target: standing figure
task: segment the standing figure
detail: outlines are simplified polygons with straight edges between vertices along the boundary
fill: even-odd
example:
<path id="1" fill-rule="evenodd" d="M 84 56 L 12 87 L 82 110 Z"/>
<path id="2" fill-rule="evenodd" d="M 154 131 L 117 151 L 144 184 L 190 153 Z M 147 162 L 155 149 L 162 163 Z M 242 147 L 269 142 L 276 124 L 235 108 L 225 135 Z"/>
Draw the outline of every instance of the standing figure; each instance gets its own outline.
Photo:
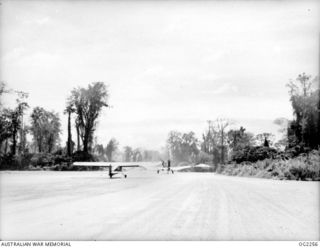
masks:
<path id="1" fill-rule="evenodd" d="M 109 176 L 111 180 L 113 175 L 112 170 L 112 166 L 109 166 Z"/>

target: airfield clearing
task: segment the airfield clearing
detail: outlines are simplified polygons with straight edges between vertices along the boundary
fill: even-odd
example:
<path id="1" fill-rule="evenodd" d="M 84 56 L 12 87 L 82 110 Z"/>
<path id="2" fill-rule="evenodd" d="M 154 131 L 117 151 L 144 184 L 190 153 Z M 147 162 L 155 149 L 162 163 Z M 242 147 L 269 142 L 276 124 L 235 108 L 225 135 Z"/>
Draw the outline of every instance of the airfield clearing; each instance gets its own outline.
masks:
<path id="1" fill-rule="evenodd" d="M 137 168 L 127 172 L 130 176 L 126 179 L 109 179 L 106 171 L 83 172 L 21 171 L 4 171 L 0 173 L 1 190 L 0 233 L 1 240 L 319 240 L 319 182 L 280 181 L 260 179 L 222 176 L 211 173 L 193 173 L 157 174 L 153 171 Z"/>

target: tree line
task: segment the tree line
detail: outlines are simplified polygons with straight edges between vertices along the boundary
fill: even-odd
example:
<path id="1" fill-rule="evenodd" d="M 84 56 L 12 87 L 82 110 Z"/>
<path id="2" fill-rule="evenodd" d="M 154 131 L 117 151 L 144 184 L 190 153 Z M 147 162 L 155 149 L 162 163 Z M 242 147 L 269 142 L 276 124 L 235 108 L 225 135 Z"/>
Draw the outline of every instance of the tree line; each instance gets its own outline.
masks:
<path id="1" fill-rule="evenodd" d="M 31 154 L 52 154 L 61 156 L 64 156 L 66 161 L 76 161 L 95 160 L 112 161 L 119 159 L 126 161 L 136 161 L 158 159 L 159 157 L 156 151 L 145 150 L 138 148 L 134 149 L 126 145 L 122 153 L 119 150 L 119 142 L 114 138 L 110 139 L 105 147 L 101 144 L 97 144 L 94 134 L 96 130 L 99 116 L 101 115 L 103 108 L 109 107 L 108 103 L 109 93 L 106 84 L 102 82 L 91 83 L 86 87 L 77 87 L 72 90 L 66 100 L 66 106 L 63 113 L 67 116 L 67 141 L 64 148 L 61 145 L 61 119 L 57 112 L 47 110 L 39 106 L 33 108 L 29 117 L 30 121 L 29 125 L 25 125 L 26 111 L 29 107 L 27 102 L 28 94 L 24 92 L 8 89 L 5 83 L 1 82 L 0 87 L 0 154 L 1 158 L 0 163 L 5 164 L 16 163 Z M 12 108 L 5 107 L 2 98 L 6 94 L 14 95 L 16 99 L 16 106 Z M 73 142 L 72 131 L 74 127 L 77 139 Z M 44 155 L 40 160 L 46 160 L 53 157 Z M 27 135 L 32 136 L 32 142 L 27 142 Z"/>
<path id="2" fill-rule="evenodd" d="M 166 143 L 166 150 L 163 154 L 157 151 L 124 146 L 122 153 L 119 149 L 119 142 L 113 137 L 106 145 L 98 144 L 94 134 L 96 130 L 99 118 L 104 108 L 108 108 L 109 92 L 107 86 L 102 82 L 91 83 L 86 87 L 78 87 L 73 89 L 67 98 L 64 113 L 67 118 L 67 141 L 65 146 L 61 147 L 61 120 L 59 114 L 54 111 L 49 111 L 40 106 L 33 107 L 29 117 L 30 125 L 25 124 L 26 112 L 30 107 L 27 101 L 29 97 L 28 93 L 10 89 L 1 81 L 0 86 L 0 163 L 9 163 L 13 160 L 21 160 L 21 156 L 27 156 L 34 153 L 42 153 L 62 155 L 72 160 L 92 160 L 113 161 L 117 160 L 130 161 L 148 161 L 169 158 L 175 162 L 209 163 L 215 165 L 222 164 L 232 161 L 240 162 L 248 160 L 256 160 L 267 157 L 271 157 L 278 153 L 282 147 L 287 154 L 297 155 L 315 149 L 319 149 L 320 135 L 320 123 L 319 78 L 310 76 L 303 73 L 287 84 L 294 117 L 291 121 L 280 117 L 273 122 L 279 125 L 283 138 L 274 143 L 275 137 L 272 133 L 263 133 L 255 135 L 242 126 L 238 129 L 232 128 L 232 121 L 220 118 L 208 121 L 207 126 L 200 139 L 192 131 L 185 133 L 177 131 L 170 131 Z M 2 99 L 5 94 L 13 95 L 16 99 L 15 106 L 11 108 L 5 107 Z M 28 142 L 27 135 L 32 136 L 32 142 Z M 72 136 L 73 127 L 76 134 L 75 140 Z"/>
<path id="3" fill-rule="evenodd" d="M 106 147 L 105 145 L 96 143 L 93 147 L 93 154 L 97 156 L 100 162 L 101 161 L 115 161 L 134 162 L 147 161 L 145 162 L 152 161 L 156 161 L 160 160 L 161 155 L 160 155 L 159 151 L 140 148 L 133 148 L 130 146 L 124 146 L 122 151 L 119 150 L 119 143 L 115 138 L 111 138 Z"/>
<path id="4" fill-rule="evenodd" d="M 304 73 L 299 75 L 295 80 L 291 80 L 287 85 L 294 116 L 292 120 L 281 118 L 276 119 L 274 123 L 280 126 L 280 130 L 283 134 L 283 138 L 274 143 L 275 137 L 273 134 L 267 132 L 255 135 L 242 127 L 238 129 L 232 129 L 232 121 L 225 119 L 219 118 L 214 121 L 209 120 L 207 129 L 203 133 L 201 139 L 198 139 L 193 132 L 184 133 L 176 131 L 171 131 L 168 136 L 167 143 L 168 153 L 172 160 L 176 162 L 208 163 L 216 165 L 223 164 L 229 161 L 234 161 L 239 162 L 248 161 L 253 162 L 267 158 L 272 158 L 282 152 L 287 156 L 296 156 L 301 153 L 305 153 L 314 149 L 319 149 L 320 141 L 320 102 L 319 77 L 312 78 Z"/>
<path id="5" fill-rule="evenodd" d="M 193 132 L 184 133 L 176 131 L 171 131 L 168 136 L 167 145 L 169 156 L 173 161 L 180 162 L 203 163 L 208 163 L 216 165 L 225 163 L 237 152 L 248 146 L 260 146 L 269 147 L 273 144 L 274 136 L 270 133 L 263 133 L 255 135 L 247 131 L 243 126 L 238 129 L 228 129 L 232 122 L 226 119 L 219 118 L 214 121 L 208 120 L 208 128 L 203 133 L 201 139 L 198 139 Z"/>

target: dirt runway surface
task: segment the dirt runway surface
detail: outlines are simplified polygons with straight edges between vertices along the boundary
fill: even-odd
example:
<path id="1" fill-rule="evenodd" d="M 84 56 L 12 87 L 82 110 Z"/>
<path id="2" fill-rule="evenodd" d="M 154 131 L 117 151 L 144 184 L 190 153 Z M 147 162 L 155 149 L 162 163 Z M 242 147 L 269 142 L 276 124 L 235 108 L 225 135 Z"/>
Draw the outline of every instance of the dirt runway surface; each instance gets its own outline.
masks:
<path id="1" fill-rule="evenodd" d="M 128 173 L 128 179 L 109 179 L 106 172 L 47 172 L 43 171 L 31 172 L 13 172 L 5 171 L 0 173 L 1 194 L 0 203 L 0 240 L 319 240 L 319 182 L 282 181 L 222 176 L 211 173 L 193 173 L 157 174 L 153 171 L 143 170 L 135 170 Z"/>

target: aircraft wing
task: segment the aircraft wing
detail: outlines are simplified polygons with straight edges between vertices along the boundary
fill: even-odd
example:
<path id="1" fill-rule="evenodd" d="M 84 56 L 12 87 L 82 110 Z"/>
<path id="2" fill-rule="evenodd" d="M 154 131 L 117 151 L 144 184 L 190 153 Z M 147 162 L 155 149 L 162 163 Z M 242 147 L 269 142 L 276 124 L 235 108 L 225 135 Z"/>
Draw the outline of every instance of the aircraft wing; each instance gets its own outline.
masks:
<path id="1" fill-rule="evenodd" d="M 149 166 L 161 164 L 161 162 L 74 162 L 73 165 L 76 166 L 83 166 L 102 167 L 109 167 L 111 166 L 115 168 L 118 167 L 138 167 L 140 166 L 145 167 L 149 167 Z"/>
<path id="2" fill-rule="evenodd" d="M 185 169 L 186 169 L 194 167 L 190 165 L 188 166 L 178 166 L 172 167 L 170 168 L 174 171 L 177 171 Z"/>
<path id="3" fill-rule="evenodd" d="M 174 171 L 179 171 L 184 169 L 195 168 L 208 168 L 212 167 L 206 164 L 197 164 L 199 165 L 194 165 L 180 166 L 172 167 L 170 168 Z"/>

